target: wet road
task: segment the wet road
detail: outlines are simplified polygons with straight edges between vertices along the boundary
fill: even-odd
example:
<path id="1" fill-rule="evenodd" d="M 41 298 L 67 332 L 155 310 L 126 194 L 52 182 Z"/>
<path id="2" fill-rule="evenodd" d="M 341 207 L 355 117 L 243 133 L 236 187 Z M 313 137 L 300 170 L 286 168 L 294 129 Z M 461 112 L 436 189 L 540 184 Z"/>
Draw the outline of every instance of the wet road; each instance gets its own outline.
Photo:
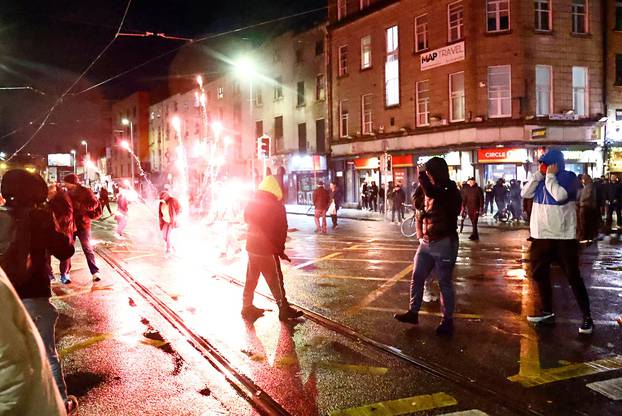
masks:
<path id="1" fill-rule="evenodd" d="M 413 414 L 440 414 L 478 410 L 490 415 L 533 414 L 577 414 L 620 415 L 622 405 L 589 388 L 585 384 L 622 377 L 621 330 L 614 319 L 622 312 L 622 254 L 617 242 L 608 239 L 582 252 L 581 267 L 591 296 L 596 332 L 588 338 L 577 336 L 580 317 L 571 292 L 556 268 L 555 300 L 558 323 L 554 328 L 536 329 L 526 323 L 524 317 L 532 311 L 532 287 L 526 276 L 527 230 L 485 228 L 481 242 L 462 241 L 455 275 L 457 300 L 456 331 L 452 338 L 438 338 L 433 331 L 440 319 L 438 302 L 425 304 L 417 328 L 394 321 L 391 314 L 406 307 L 415 243 L 402 237 L 395 226 L 378 222 L 344 221 L 338 229 L 326 235 L 314 235 L 312 220 L 301 216 L 289 216 L 291 231 L 286 250 L 294 262 L 283 267 L 290 301 L 322 316 L 309 315 L 293 327 L 280 324 L 275 312 L 268 312 L 251 326 L 240 319 L 241 289 L 246 265 L 243 251 L 235 253 L 243 241 L 230 239 L 229 256 L 222 256 L 224 229 L 199 225 L 180 232 L 179 254 L 165 258 L 152 214 L 143 207 L 132 207 L 126 241 L 113 238 L 113 220 L 97 221 L 94 231 L 100 252 L 164 302 L 193 332 L 211 343 L 233 366 L 292 415 Z M 149 397 L 188 396 L 178 414 L 247 414 L 251 411 L 178 332 L 112 270 L 105 265 L 105 306 L 98 307 L 84 281 L 86 296 L 75 295 L 66 315 L 86 307 L 92 309 L 90 323 L 111 322 L 110 336 L 99 341 L 97 349 L 85 347 L 69 354 L 69 375 L 100 371 L 97 359 L 89 359 L 132 328 L 138 338 L 126 337 L 123 346 L 135 350 L 129 359 L 105 363 L 115 372 L 126 375 L 145 367 L 145 363 L 165 362 L 173 367 L 146 382 L 163 390 L 151 392 L 137 379 L 112 388 L 109 380 L 104 381 L 94 407 L 84 414 L 119 414 L 105 407 L 105 394 L 122 393 L 141 405 L 142 414 L 174 414 L 149 407 Z M 258 295 L 256 306 L 276 310 L 274 303 Z M 75 341 L 69 334 L 60 340 L 69 350 Z M 262 283 L 257 291 L 270 293 Z M 68 324 L 68 333 L 77 328 Z M 197 394 L 206 389 L 212 394 Z"/>

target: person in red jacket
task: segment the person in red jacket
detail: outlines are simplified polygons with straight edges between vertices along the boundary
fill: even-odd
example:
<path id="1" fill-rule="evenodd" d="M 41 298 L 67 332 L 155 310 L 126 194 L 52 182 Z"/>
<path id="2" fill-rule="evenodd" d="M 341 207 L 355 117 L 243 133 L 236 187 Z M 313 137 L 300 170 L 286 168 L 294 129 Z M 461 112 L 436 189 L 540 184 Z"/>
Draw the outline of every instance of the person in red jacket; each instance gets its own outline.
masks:
<path id="1" fill-rule="evenodd" d="M 330 204 L 330 196 L 329 192 L 325 189 L 323 181 L 319 181 L 317 187 L 313 193 L 313 202 L 315 209 L 315 220 L 316 228 L 315 232 L 317 233 L 321 232 L 325 234 L 327 233 L 327 221 L 326 214 Z M 321 224 L 319 223 L 321 218 Z"/>
<path id="2" fill-rule="evenodd" d="M 162 191 L 160 194 L 160 200 L 158 212 L 159 218 L 159 226 L 164 240 L 166 244 L 166 252 L 169 253 L 173 250 L 171 239 L 172 230 L 177 227 L 177 217 L 181 210 L 181 208 L 178 200 L 170 195 L 167 191 Z"/>
<path id="3" fill-rule="evenodd" d="M 478 220 L 480 213 L 483 213 L 484 209 L 484 195 L 482 189 L 477 184 L 474 177 L 470 177 L 462 190 L 462 211 L 463 219 L 467 214 L 472 224 L 472 233 L 468 239 L 476 241 L 479 240 L 478 225 Z"/>
<path id="4" fill-rule="evenodd" d="M 291 307 L 287 301 L 280 262 L 280 258 L 289 261 L 289 259 L 285 253 L 285 244 L 288 227 L 285 206 L 280 202 L 283 196 L 281 188 L 275 176 L 266 176 L 260 184 L 254 197 L 247 206 L 244 212 L 244 218 L 248 226 L 246 249 L 248 253 L 248 262 L 246 278 L 243 294 L 243 307 L 241 313 L 245 320 L 254 321 L 263 315 L 264 310 L 253 306 L 254 294 L 260 274 L 264 276 L 270 290 L 279 308 L 279 320 L 284 321 L 302 316 L 302 312 Z"/>

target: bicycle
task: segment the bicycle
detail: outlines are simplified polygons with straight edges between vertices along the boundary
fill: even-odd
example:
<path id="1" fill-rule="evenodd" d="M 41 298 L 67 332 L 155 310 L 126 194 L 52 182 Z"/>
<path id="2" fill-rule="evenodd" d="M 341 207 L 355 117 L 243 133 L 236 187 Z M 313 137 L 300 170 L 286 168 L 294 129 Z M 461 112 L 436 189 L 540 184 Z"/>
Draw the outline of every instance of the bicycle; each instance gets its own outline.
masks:
<path id="1" fill-rule="evenodd" d="M 400 226 L 400 230 L 403 236 L 407 238 L 410 238 L 415 236 L 417 232 L 416 227 L 416 213 L 413 209 L 411 217 L 409 217 L 404 219 Z M 412 205 L 403 203 L 404 207 L 408 208 L 412 208 Z"/>

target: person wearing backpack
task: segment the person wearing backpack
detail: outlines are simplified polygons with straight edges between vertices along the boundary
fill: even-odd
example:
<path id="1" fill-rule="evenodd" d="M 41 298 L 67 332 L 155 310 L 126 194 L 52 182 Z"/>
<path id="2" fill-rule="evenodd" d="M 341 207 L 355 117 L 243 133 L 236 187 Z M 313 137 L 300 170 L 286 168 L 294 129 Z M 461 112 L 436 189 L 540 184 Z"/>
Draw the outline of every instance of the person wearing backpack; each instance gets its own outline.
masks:
<path id="1" fill-rule="evenodd" d="M 63 261 L 71 257 L 75 251 L 68 236 L 58 231 L 51 210 L 43 207 L 48 191 L 44 180 L 38 175 L 23 170 L 15 169 L 5 173 L 0 184 L 0 190 L 6 201 L 6 206 L 0 209 L 0 265 L 8 277 L 41 335 L 49 363 L 61 397 L 65 402 L 69 415 L 78 407 L 75 397 L 68 396 L 61 365 L 56 349 L 55 336 L 55 328 L 58 317 L 58 311 L 50 302 L 51 292 L 50 281 L 48 277 L 48 255 L 50 254 Z"/>
<path id="2" fill-rule="evenodd" d="M 69 174 L 62 179 L 69 194 L 73 207 L 73 213 L 76 230 L 74 237 L 79 239 L 82 247 L 93 282 L 97 282 L 101 280 L 98 267 L 95 262 L 95 257 L 93 249 L 90 243 L 91 233 L 91 221 L 99 218 L 102 214 L 102 210 L 98 200 L 92 191 L 80 184 L 78 176 L 74 174 Z M 61 282 L 66 284 L 71 283 L 69 275 L 71 268 L 71 258 L 61 262 Z"/>

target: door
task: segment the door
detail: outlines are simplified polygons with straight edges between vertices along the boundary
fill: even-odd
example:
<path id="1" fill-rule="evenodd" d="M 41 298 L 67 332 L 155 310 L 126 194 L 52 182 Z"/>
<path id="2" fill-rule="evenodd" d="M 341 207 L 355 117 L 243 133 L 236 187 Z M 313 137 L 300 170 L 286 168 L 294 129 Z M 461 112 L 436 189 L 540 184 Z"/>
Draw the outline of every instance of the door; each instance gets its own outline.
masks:
<path id="1" fill-rule="evenodd" d="M 299 151 L 302 153 L 306 153 L 307 149 L 307 140 L 306 123 L 299 123 L 298 127 Z"/>
<path id="2" fill-rule="evenodd" d="M 316 120 L 316 153 L 321 154 L 326 154 L 325 135 L 325 119 Z"/>

